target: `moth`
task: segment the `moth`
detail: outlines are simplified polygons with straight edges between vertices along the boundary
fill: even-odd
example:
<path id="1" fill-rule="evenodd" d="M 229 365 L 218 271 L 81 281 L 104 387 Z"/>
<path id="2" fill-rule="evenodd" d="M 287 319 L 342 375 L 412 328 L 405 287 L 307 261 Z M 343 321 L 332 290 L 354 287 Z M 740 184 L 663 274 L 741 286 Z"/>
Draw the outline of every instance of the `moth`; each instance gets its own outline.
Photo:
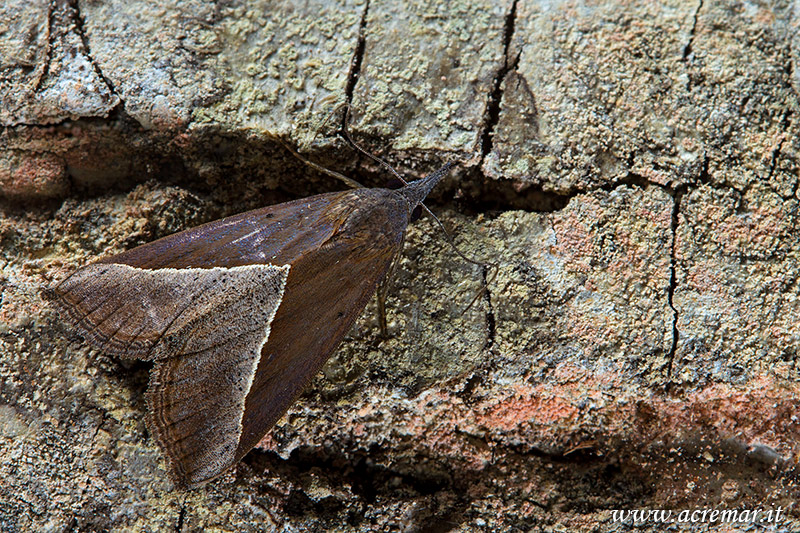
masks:
<path id="1" fill-rule="evenodd" d="M 94 348 L 117 357 L 154 361 L 146 394 L 148 428 L 165 457 L 170 475 L 177 488 L 193 488 L 218 477 L 251 450 L 280 418 L 336 348 L 377 289 L 400 252 L 412 214 L 451 167 L 452 163 L 423 178 L 397 189 L 367 188 L 323 194 L 243 213 L 183 231 L 84 266 L 42 293 Z"/>

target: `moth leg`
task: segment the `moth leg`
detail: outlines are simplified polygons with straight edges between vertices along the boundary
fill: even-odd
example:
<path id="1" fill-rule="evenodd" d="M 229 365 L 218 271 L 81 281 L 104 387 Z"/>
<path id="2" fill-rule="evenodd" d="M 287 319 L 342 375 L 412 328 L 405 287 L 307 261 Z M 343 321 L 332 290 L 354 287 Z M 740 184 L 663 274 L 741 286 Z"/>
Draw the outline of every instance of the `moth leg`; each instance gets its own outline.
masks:
<path id="1" fill-rule="evenodd" d="M 386 275 L 382 280 L 379 285 L 376 292 L 376 298 L 378 318 L 380 330 L 380 337 L 384 339 L 388 337 L 388 332 L 385 303 L 392 281 L 398 265 L 400 257 L 398 253 L 391 262 Z"/>
<path id="2" fill-rule="evenodd" d="M 388 333 L 385 305 L 385 301 L 387 290 L 386 291 L 387 284 L 382 282 L 376 293 L 376 299 L 378 318 L 380 330 L 380 338 L 388 338 Z"/>

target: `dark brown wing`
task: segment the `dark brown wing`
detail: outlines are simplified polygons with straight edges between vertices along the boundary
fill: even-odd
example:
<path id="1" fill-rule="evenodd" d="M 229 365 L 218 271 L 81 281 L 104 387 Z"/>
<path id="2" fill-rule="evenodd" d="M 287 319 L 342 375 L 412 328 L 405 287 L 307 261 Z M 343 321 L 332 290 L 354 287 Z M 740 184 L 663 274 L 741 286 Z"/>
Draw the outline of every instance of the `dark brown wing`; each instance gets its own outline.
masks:
<path id="1" fill-rule="evenodd" d="M 367 190 L 323 194 L 254 210 L 218 220 L 162 238 L 100 261 L 104 263 L 120 263 L 141 268 L 192 268 L 230 267 L 255 264 L 289 264 L 304 251 L 326 241 L 337 230 L 336 225 L 347 211 L 348 199 L 361 197 Z"/>
<path id="2" fill-rule="evenodd" d="M 228 332 L 263 331 L 263 321 L 253 321 L 252 316 L 263 314 L 271 319 L 280 302 L 290 266 L 250 265 L 227 268 L 171 268 L 145 269 L 112 262 L 97 262 L 81 269 L 44 293 L 96 348 L 122 357 L 159 360 L 210 347 L 224 341 L 222 332 L 214 331 L 225 316 Z"/>
<path id="3" fill-rule="evenodd" d="M 262 358 L 250 393 L 247 398 L 242 437 L 237 453 L 237 460 L 254 447 L 281 416 L 338 345 L 374 293 L 401 248 L 408 220 L 407 206 L 398 204 L 392 206 L 380 205 L 361 221 L 360 227 L 333 236 L 329 241 L 297 258 L 292 264 L 283 301 L 273 322 L 270 337 L 262 352 Z"/>
<path id="4" fill-rule="evenodd" d="M 339 344 L 365 306 L 401 248 L 407 224 L 407 203 L 389 192 L 377 194 L 367 191 L 353 191 L 337 207 L 318 219 L 323 225 L 338 228 L 327 240 L 317 243 L 290 257 L 278 256 L 275 261 L 291 260 L 291 266 L 280 306 L 270 326 L 270 331 L 244 405 L 237 449 L 231 456 L 226 448 L 223 462 L 217 456 L 199 458 L 210 435 L 186 435 L 181 427 L 163 423 L 159 412 L 170 409 L 169 399 L 175 393 L 163 386 L 168 380 L 162 376 L 181 375 L 180 368 L 188 362 L 183 358 L 168 359 L 161 364 L 147 393 L 154 426 L 160 428 L 159 443 L 168 455 L 177 483 L 186 487 L 197 486 L 215 477 L 234 464 L 258 443 L 297 397 Z M 216 459 L 210 469 L 208 459 Z"/>

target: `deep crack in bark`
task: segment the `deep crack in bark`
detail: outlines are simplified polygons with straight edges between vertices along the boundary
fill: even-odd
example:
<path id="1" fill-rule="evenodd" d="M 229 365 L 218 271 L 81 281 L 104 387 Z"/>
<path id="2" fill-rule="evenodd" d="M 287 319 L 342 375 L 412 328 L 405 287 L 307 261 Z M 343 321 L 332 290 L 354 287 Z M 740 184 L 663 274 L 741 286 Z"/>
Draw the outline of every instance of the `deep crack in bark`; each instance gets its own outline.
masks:
<path id="1" fill-rule="evenodd" d="M 482 279 L 484 287 L 484 293 L 483 298 L 486 305 L 486 322 L 487 338 L 485 346 L 485 350 L 490 350 L 495 346 L 496 328 L 496 319 L 493 308 L 490 289 L 488 285 L 488 272 L 491 267 L 489 266 L 484 266 L 482 270 Z"/>
<path id="2" fill-rule="evenodd" d="M 349 109 L 351 105 L 355 87 L 360 75 L 365 48 L 367 19 L 370 5 L 369 0 L 367 0 L 365 4 L 360 23 L 357 43 L 351 63 L 347 81 L 345 88 L 345 102 Z M 348 117 L 348 113 L 343 113 L 341 126 L 344 131 L 347 125 L 346 122 Z"/>
<path id="3" fill-rule="evenodd" d="M 519 60 L 519 55 L 512 62 L 509 57 L 509 52 L 515 29 L 518 0 L 514 0 L 505 21 L 503 51 L 503 63 L 494 80 L 494 84 L 489 96 L 486 112 L 487 120 L 481 138 L 481 157 L 478 169 L 482 166 L 483 162 L 493 148 L 493 137 L 494 131 L 499 121 L 501 103 L 503 95 L 503 83 L 509 72 L 517 67 Z"/>
<path id="4" fill-rule="evenodd" d="M 693 45 L 695 36 L 699 13 L 703 6 L 704 0 L 699 0 L 697 7 L 693 15 L 693 19 L 692 26 L 690 30 L 689 37 L 687 44 L 684 46 L 682 54 L 682 59 L 688 68 L 689 58 L 693 51 Z M 692 91 L 692 75 L 687 71 L 687 76 L 686 89 L 688 93 Z"/>

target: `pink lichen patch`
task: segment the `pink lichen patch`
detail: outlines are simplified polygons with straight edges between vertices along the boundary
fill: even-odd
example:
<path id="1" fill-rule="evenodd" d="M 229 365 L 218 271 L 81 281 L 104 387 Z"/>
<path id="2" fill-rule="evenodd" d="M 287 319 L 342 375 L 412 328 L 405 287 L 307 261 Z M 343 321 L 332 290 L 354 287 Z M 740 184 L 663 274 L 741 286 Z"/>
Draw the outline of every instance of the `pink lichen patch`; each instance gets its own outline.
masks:
<path id="1" fill-rule="evenodd" d="M 648 182 L 654 183 L 659 185 L 666 186 L 673 180 L 674 174 L 671 172 L 662 171 L 655 169 L 651 166 L 647 165 L 648 166 L 637 166 L 633 169 L 637 174 L 647 179 Z"/>
<path id="2" fill-rule="evenodd" d="M 33 319 L 41 315 L 45 305 L 38 296 L 41 287 L 45 284 L 39 271 L 40 265 L 33 266 L 29 264 L 24 264 L 15 271 L 9 269 L 0 271 L 0 329 L 25 327 Z"/>
<path id="3" fill-rule="evenodd" d="M 515 384 L 483 383 L 473 392 L 472 401 L 465 401 L 452 383 L 441 384 L 413 398 L 404 398 L 388 389 L 373 389 L 364 401 L 350 407 L 332 405 L 319 409 L 297 411 L 309 415 L 299 437 L 278 427 L 264 438 L 258 447 L 287 455 L 299 445 L 339 446 L 347 450 L 379 449 L 392 456 L 405 457 L 396 464 L 402 469 L 423 461 L 442 461 L 458 475 L 469 476 L 493 467 L 510 468 L 509 472 L 521 472 L 509 466 L 522 448 L 541 449 L 569 458 L 578 453 L 622 457 L 626 464 L 639 469 L 667 468 L 674 483 L 661 486 L 664 497 L 685 498 L 686 480 L 700 482 L 697 463 L 710 462 L 725 453 L 725 442 L 739 443 L 743 451 L 765 446 L 791 462 L 797 460 L 800 429 L 793 413 L 800 386 L 787 385 L 771 377 L 763 377 L 743 386 L 713 385 L 675 396 L 641 386 L 619 371 L 598 372 L 565 363 L 550 375 L 551 382 L 534 384 L 520 379 Z M 545 494 L 549 489 L 536 477 L 523 477 L 518 480 L 526 493 Z M 471 497 L 481 498 L 487 487 L 475 485 Z"/>
<path id="4" fill-rule="evenodd" d="M 674 428 L 687 425 L 702 429 L 709 428 L 724 438 L 735 438 L 749 443 L 758 442 L 793 455 L 798 455 L 797 445 L 800 440 L 800 420 L 795 416 L 797 400 L 800 396 L 800 385 L 795 383 L 779 382 L 770 376 L 761 376 L 742 388 L 724 384 L 715 384 L 692 393 L 678 404 L 662 400 L 659 407 L 666 427 L 672 424 Z"/>
<path id="5" fill-rule="evenodd" d="M 568 337 L 584 344 L 602 344 L 620 338 L 620 331 L 610 324 L 603 321 L 609 319 L 609 315 L 613 313 L 609 308 L 608 303 L 601 300 L 597 301 L 593 298 L 580 307 L 572 307 L 567 309 L 562 324 Z"/>
<path id="6" fill-rule="evenodd" d="M 479 443 L 475 441 L 480 432 L 475 422 L 474 415 L 464 404 L 462 400 L 448 390 L 438 389 L 421 396 L 415 403 L 416 409 L 408 412 L 404 422 L 396 427 L 394 434 L 412 442 L 425 442 L 425 447 L 441 456 L 452 456 L 454 450 L 458 450 L 459 461 L 465 469 L 482 469 L 492 456 L 487 445 L 478 438 Z"/>
<path id="7" fill-rule="evenodd" d="M 171 95 L 155 95 L 150 101 L 136 117 L 146 129 L 162 130 L 175 130 L 185 128 L 190 118 L 190 113 L 186 103 L 179 96 Z"/>
<path id="8" fill-rule="evenodd" d="M 553 218 L 553 229 L 556 235 L 553 253 L 563 258 L 563 263 L 569 265 L 573 271 L 582 272 L 589 272 L 593 270 L 589 262 L 595 246 L 595 240 L 593 221 L 586 218 L 584 210 L 593 211 L 601 208 L 595 198 L 587 198 L 580 211 L 576 210 L 566 210 Z"/>
<path id="9" fill-rule="evenodd" d="M 690 288 L 700 290 L 704 292 L 710 288 L 719 287 L 723 280 L 720 274 L 720 270 L 717 263 L 706 261 L 697 261 L 692 265 L 692 269 L 686 272 L 684 280 L 681 281 L 682 288 L 681 292 L 685 291 Z"/>
<path id="10" fill-rule="evenodd" d="M 767 251 L 775 248 L 781 241 L 781 228 L 785 230 L 792 225 L 792 219 L 777 205 L 765 208 L 759 207 L 746 213 L 725 218 L 717 228 L 718 241 L 724 244 L 723 250 L 726 255 L 736 256 L 746 250 L 754 250 Z"/>
<path id="11" fill-rule="evenodd" d="M 367 435 L 367 428 L 365 424 L 361 423 L 356 423 L 353 427 L 351 432 L 354 438 L 359 438 L 363 437 Z"/>
<path id="12" fill-rule="evenodd" d="M 26 303 L 13 301 L 5 302 L 3 306 L 0 306 L 0 332 L 7 328 L 23 327 L 30 323 L 34 312 L 40 309 L 33 309 Z M 7 299 L 9 295 L 5 295 Z"/>
<path id="13" fill-rule="evenodd" d="M 580 386 L 579 394 L 584 394 L 586 391 L 586 383 L 591 384 L 593 389 L 598 391 L 607 390 L 621 390 L 630 382 L 621 373 L 609 371 L 599 372 L 570 363 L 559 364 L 550 376 L 559 383 Z"/>
<path id="14" fill-rule="evenodd" d="M 255 447 L 259 449 L 265 451 L 276 451 L 280 448 L 280 444 L 274 439 L 272 432 L 268 432 L 259 442 Z"/>

